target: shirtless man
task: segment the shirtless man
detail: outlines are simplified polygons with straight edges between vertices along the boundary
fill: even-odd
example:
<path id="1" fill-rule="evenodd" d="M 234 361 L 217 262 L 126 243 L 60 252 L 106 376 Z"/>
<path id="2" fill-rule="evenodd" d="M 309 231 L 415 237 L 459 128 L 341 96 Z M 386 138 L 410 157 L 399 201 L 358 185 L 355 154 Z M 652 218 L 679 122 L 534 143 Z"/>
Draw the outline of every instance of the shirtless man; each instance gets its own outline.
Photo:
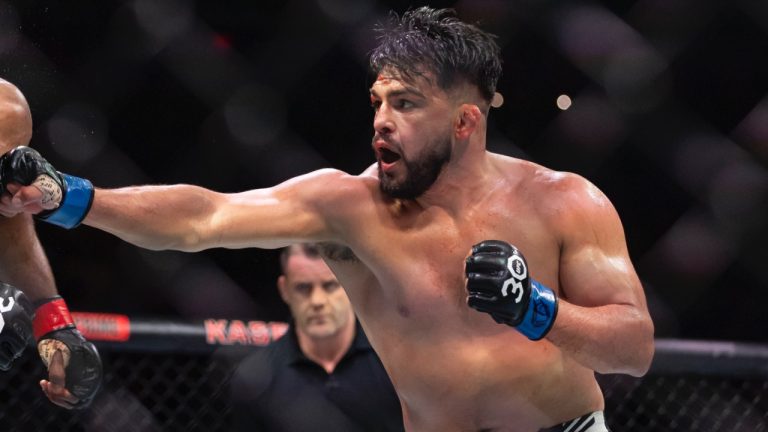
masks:
<path id="1" fill-rule="evenodd" d="M 372 146 L 378 162 L 358 176 L 326 168 L 269 188 L 225 195 L 192 185 L 148 186 L 94 190 L 85 179 L 57 174 L 39 154 L 22 147 L 3 157 L 2 166 L 15 166 L 1 204 L 4 211 L 45 212 L 46 220 L 71 228 L 82 221 L 144 248 L 195 251 L 210 248 L 276 248 L 299 242 L 325 242 L 325 258 L 346 290 L 364 329 L 392 379 L 402 405 L 408 431 L 536 431 L 544 428 L 607 431 L 601 420 L 604 400 L 593 372 L 644 375 L 653 355 L 653 329 L 640 283 L 629 258 L 620 219 L 608 199 L 584 178 L 486 151 L 486 126 L 490 105 L 497 105 L 496 83 L 501 71 L 498 48 L 492 36 L 454 18 L 449 11 L 419 8 L 394 19 L 370 57 L 376 79 L 370 90 L 374 114 Z M 29 186 L 40 173 L 50 173 L 52 181 Z"/>
<path id="2" fill-rule="evenodd" d="M 49 263 L 36 235 L 32 218 L 24 213 L 10 217 L 0 217 L 0 313 L 0 369 L 8 371 L 13 360 L 21 355 L 32 335 L 39 341 L 39 350 L 44 362 L 49 368 L 49 380 L 40 381 L 42 389 L 52 402 L 66 408 L 82 408 L 89 404 L 99 389 L 101 381 L 101 362 L 95 347 L 84 339 L 75 326 L 63 299 L 58 295 Z M 32 117 L 26 99 L 16 86 L 0 78 L 0 152 L 5 153 L 18 146 L 28 144 L 32 134 Z"/>

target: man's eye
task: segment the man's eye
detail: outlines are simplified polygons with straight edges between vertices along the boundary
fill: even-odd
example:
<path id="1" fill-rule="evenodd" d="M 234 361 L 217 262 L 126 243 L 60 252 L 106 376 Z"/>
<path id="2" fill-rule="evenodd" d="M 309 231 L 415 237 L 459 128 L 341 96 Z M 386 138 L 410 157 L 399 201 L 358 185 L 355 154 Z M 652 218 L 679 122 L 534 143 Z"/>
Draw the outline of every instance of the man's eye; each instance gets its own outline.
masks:
<path id="1" fill-rule="evenodd" d="M 328 281 L 330 282 L 325 282 L 323 285 L 324 290 L 327 292 L 332 292 L 336 290 L 342 286 L 337 282 L 339 281 Z"/>
<path id="2" fill-rule="evenodd" d="M 372 107 L 374 111 L 378 111 L 381 105 L 381 102 L 379 101 L 372 101 L 371 103 L 371 107 Z"/>
<path id="3" fill-rule="evenodd" d="M 397 107 L 401 109 L 408 109 L 414 107 L 414 103 L 408 100 L 399 100 L 397 103 Z"/>
<path id="4" fill-rule="evenodd" d="M 304 295 L 308 294 L 311 290 L 312 285 L 310 284 L 296 284 L 294 290 L 298 293 Z"/>

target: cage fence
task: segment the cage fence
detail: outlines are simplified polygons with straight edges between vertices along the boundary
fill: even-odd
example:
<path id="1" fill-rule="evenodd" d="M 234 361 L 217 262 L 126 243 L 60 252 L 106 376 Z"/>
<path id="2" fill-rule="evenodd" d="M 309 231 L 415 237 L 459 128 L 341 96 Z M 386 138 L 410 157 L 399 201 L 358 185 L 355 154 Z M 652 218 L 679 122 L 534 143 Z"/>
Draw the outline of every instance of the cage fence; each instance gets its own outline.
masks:
<path id="1" fill-rule="evenodd" d="M 97 340 L 104 364 L 105 378 L 102 390 L 89 408 L 79 411 L 69 411 L 51 404 L 44 396 L 38 384 L 46 373 L 34 349 L 29 349 L 10 371 L 0 374 L 0 431 L 95 431 L 102 432 L 165 431 L 193 432 L 228 431 L 230 426 L 229 381 L 235 366 L 243 356 L 282 334 L 286 327 L 281 323 L 272 323 L 217 320 L 195 323 L 179 323 L 131 319 L 130 337 L 123 341 L 110 340 L 109 325 L 83 331 L 93 340 Z M 642 379 L 624 375 L 597 375 L 605 396 L 607 424 L 615 431 L 730 431 L 768 432 L 768 346 L 738 343 L 672 340 L 657 340 L 657 350 L 651 370 Z"/>

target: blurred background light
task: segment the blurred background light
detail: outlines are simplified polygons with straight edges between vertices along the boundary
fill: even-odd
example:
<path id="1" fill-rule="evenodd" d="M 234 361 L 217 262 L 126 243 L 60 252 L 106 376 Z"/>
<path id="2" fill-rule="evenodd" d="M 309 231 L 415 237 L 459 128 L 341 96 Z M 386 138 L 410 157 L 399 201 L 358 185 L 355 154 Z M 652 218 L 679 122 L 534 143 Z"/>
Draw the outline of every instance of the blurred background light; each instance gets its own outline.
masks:
<path id="1" fill-rule="evenodd" d="M 375 5 L 374 0 L 317 0 L 318 5 L 323 12 L 329 17 L 343 24 L 354 24 L 360 21 L 371 12 Z"/>
<path id="2" fill-rule="evenodd" d="M 19 36 L 20 25 L 17 13 L 14 6 L 5 2 L 0 1 L 0 54 L 10 53 L 17 45 L 20 35 Z"/>
<path id="3" fill-rule="evenodd" d="M 51 147 L 63 158 L 80 165 L 88 162 L 100 153 L 107 144 L 108 130 L 108 122 L 102 112 L 93 106 L 80 103 L 70 103 L 61 107 L 47 123 L 46 128 Z"/>
<path id="4" fill-rule="evenodd" d="M 274 140 L 282 133 L 286 123 L 284 98 L 270 88 L 257 85 L 247 85 L 237 90 L 228 101 L 224 103 L 223 112 L 226 123 L 233 137 L 241 144 L 245 146 L 261 146 Z"/>
<path id="5" fill-rule="evenodd" d="M 154 51 L 159 51 L 176 39 L 187 33 L 193 24 L 194 16 L 191 2 L 183 0 L 169 0 L 160 2 L 149 0 L 134 0 L 133 8 L 137 22 L 148 39 L 146 43 L 151 46 L 155 47 Z"/>

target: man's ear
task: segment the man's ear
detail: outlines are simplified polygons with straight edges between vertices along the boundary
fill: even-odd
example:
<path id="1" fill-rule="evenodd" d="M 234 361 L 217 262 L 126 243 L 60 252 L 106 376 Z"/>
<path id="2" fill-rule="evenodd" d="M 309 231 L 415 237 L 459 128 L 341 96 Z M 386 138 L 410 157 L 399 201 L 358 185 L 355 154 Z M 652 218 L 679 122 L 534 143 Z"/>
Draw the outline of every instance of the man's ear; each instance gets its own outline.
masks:
<path id="1" fill-rule="evenodd" d="M 482 117 L 482 113 L 477 105 L 473 104 L 462 104 L 459 109 L 459 113 L 456 120 L 454 132 L 458 140 L 467 140 L 471 135 L 480 125 Z"/>
<path id="2" fill-rule="evenodd" d="M 285 275 L 280 275 L 277 281 L 277 283 L 279 292 L 282 299 L 287 305 L 288 302 L 288 286 L 287 281 Z"/>

